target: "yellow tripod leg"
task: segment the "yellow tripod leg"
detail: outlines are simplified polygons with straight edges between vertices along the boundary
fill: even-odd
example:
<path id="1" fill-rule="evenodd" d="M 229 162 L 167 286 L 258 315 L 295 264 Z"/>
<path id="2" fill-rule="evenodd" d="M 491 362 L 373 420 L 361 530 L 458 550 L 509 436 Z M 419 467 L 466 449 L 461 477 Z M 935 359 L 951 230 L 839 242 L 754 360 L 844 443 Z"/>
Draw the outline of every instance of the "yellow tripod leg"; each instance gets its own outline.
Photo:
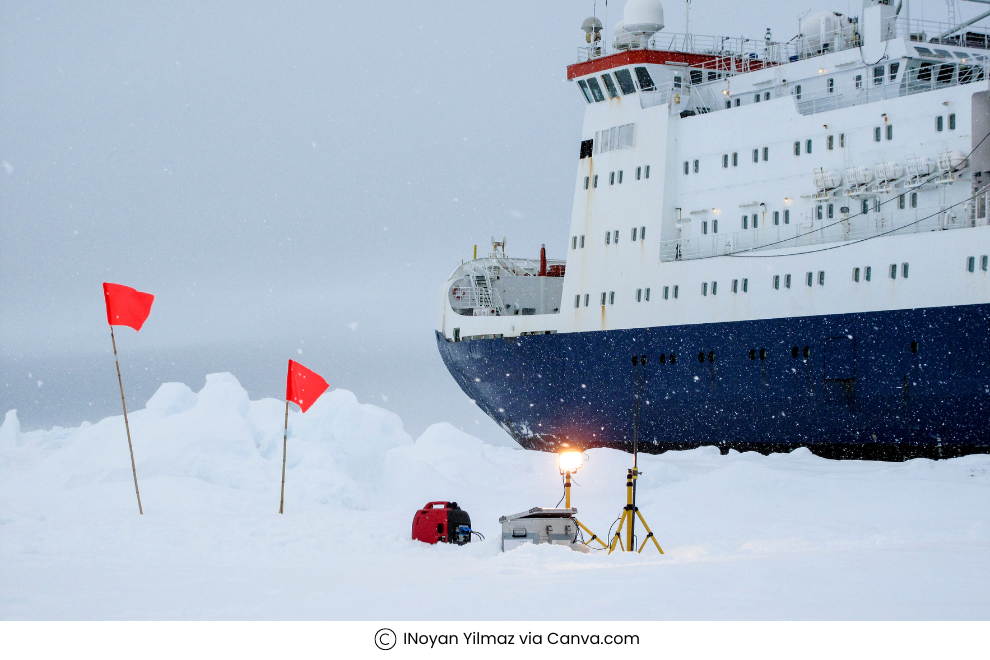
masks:
<path id="1" fill-rule="evenodd" d="M 614 551 L 616 542 L 618 542 L 621 551 L 625 551 L 625 546 L 622 541 L 621 534 L 622 526 L 628 513 L 628 510 L 624 510 L 619 522 L 618 529 L 610 544 L 609 554 Z"/>
<path id="2" fill-rule="evenodd" d="M 648 533 L 638 551 L 640 554 L 648 541 L 648 540 L 652 539 L 660 554 L 664 554 L 664 553 L 655 536 L 639 510 L 637 509 L 636 513 L 644 527 Z"/>
<path id="3" fill-rule="evenodd" d="M 607 545 L 589 529 L 579 521 L 575 519 L 576 524 L 584 531 L 591 535 L 591 537 L 584 545 L 589 545 L 592 541 L 596 541 L 601 544 L 604 549 L 610 547 Z"/>

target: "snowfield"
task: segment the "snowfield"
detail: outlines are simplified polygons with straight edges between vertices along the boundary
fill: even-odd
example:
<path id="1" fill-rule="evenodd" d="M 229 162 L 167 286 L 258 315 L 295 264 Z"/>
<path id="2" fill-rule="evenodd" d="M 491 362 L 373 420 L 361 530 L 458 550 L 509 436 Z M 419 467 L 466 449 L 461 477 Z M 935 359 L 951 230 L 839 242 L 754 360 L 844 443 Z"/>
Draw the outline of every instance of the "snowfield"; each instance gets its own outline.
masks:
<path id="1" fill-rule="evenodd" d="M 122 415 L 68 429 L 21 433 L 15 410 L 7 413 L 0 434 L 0 619 L 295 619 L 366 620 L 495 619 L 499 620 L 698 619 L 986 619 L 990 617 L 990 455 L 939 461 L 917 459 L 902 464 L 822 460 L 804 449 L 770 456 L 720 452 L 712 448 L 640 457 L 639 505 L 667 554 L 660 556 L 650 544 L 641 555 L 574 552 L 564 547 L 530 546 L 501 554 L 499 516 L 538 506 L 554 507 L 563 493 L 555 455 L 487 445 L 447 424 L 436 424 L 415 440 L 405 433 L 400 418 L 343 390 L 328 391 L 306 415 L 291 412 L 285 514 L 278 516 L 284 401 L 253 401 L 231 374 L 212 374 L 199 392 L 168 382 L 130 420 L 145 516 L 137 511 Z M 581 521 L 604 536 L 625 502 L 625 474 L 632 457 L 614 450 L 591 450 L 572 490 Z M 426 545 L 409 539 L 414 511 L 431 500 L 457 500 L 488 540 L 460 547 Z"/>

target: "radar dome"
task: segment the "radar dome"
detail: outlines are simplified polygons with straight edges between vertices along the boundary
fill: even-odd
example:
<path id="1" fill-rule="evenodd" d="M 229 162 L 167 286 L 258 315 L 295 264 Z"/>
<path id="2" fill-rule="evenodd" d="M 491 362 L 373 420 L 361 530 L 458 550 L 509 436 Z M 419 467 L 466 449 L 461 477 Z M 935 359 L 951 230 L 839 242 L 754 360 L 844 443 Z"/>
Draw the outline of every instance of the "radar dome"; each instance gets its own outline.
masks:
<path id="1" fill-rule="evenodd" d="M 595 17 L 590 17 L 585 19 L 582 25 L 581 29 L 587 33 L 591 33 L 602 29 L 602 22 Z"/>
<path id="2" fill-rule="evenodd" d="M 628 0 L 624 8 L 623 17 L 624 31 L 634 33 L 644 33 L 653 34 L 664 28 L 663 6 L 659 0 Z"/>

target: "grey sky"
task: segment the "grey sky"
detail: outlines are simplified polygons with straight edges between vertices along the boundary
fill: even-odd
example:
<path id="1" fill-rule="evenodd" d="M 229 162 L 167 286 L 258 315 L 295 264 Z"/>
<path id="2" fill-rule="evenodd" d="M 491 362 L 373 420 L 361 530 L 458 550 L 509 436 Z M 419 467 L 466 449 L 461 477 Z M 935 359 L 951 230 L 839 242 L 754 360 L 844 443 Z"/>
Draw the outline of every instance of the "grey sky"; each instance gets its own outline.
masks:
<path id="1" fill-rule="evenodd" d="M 507 236 L 510 254 L 535 257 L 544 242 L 551 257 L 564 257 L 583 102 L 564 74 L 583 41 L 579 27 L 595 2 L 242 2 L 98 3 L 0 2 L 0 412 L 17 406 L 25 429 L 90 420 L 118 412 L 100 282 L 125 283 L 157 295 L 153 314 L 140 334 L 119 332 L 127 386 L 140 406 L 163 380 L 183 380 L 198 390 L 207 371 L 230 370 L 255 396 L 281 396 L 286 358 L 299 359 L 336 385 L 401 414 L 414 434 L 433 421 L 448 420 L 490 439 L 499 433 L 455 387 L 438 358 L 432 332 L 439 286 L 475 243 L 485 252 L 490 236 Z M 860 3 L 693 1 L 692 32 L 760 37 L 768 26 L 780 40 L 794 36 L 799 12 L 829 8 L 858 15 Z M 911 3 L 914 16 L 944 21 L 944 2 Z M 683 3 L 666 2 L 667 31 L 683 31 Z M 621 16 L 622 1 L 609 3 L 610 24 Z M 963 16 L 975 15 L 982 6 L 964 2 Z"/>

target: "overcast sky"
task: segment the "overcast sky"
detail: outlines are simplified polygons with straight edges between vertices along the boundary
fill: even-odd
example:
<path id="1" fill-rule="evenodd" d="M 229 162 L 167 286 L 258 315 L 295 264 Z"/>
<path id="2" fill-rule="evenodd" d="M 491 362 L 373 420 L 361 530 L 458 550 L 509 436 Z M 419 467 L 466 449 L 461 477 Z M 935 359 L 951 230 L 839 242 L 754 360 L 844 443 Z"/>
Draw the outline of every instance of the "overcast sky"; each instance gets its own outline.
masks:
<path id="1" fill-rule="evenodd" d="M 117 334 L 126 384 L 137 408 L 166 380 L 180 380 L 199 390 L 209 371 L 232 371 L 255 397 L 282 396 L 286 358 L 293 358 L 322 373 L 331 383 L 401 414 L 412 433 L 445 419 L 491 440 L 500 433 L 458 390 L 439 360 L 433 334 L 438 288 L 475 244 L 487 252 L 491 236 L 507 236 L 510 255 L 536 257 L 543 242 L 550 257 L 564 258 L 584 101 L 564 75 L 584 40 L 579 25 L 594 10 L 604 18 L 603 1 L 389 2 L 282 2 L 0 2 L 0 412 L 17 407 L 24 429 L 94 420 L 120 411 L 101 290 L 103 280 L 127 284 L 157 295 L 152 315 L 140 335 L 126 328 Z M 798 13 L 829 8 L 858 15 L 860 3 L 693 1 L 691 24 L 693 33 L 761 37 L 768 26 L 783 41 L 796 34 Z M 912 2 L 913 17 L 946 20 L 943 1 Z M 684 30 L 683 3 L 666 2 L 666 31 Z M 609 25 L 621 16 L 622 1 L 609 3 Z M 963 16 L 976 15 L 984 6 L 963 2 Z"/>

